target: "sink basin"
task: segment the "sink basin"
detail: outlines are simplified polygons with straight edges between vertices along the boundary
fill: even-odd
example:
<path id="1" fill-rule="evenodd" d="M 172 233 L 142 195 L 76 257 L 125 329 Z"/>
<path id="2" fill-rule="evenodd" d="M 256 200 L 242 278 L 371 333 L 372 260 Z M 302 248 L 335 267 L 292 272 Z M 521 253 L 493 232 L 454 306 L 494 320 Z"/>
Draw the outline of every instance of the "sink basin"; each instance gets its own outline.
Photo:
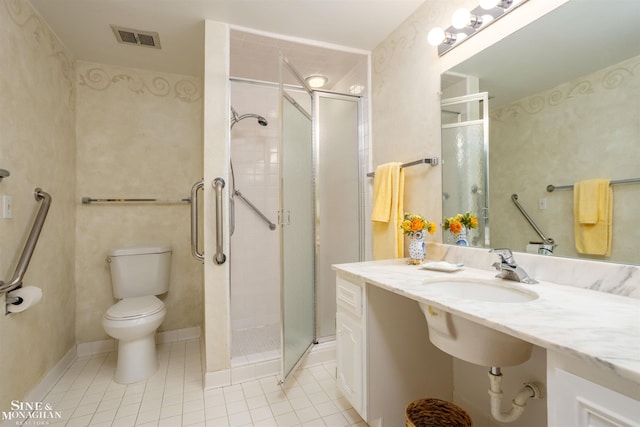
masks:
<path id="1" fill-rule="evenodd" d="M 451 296 L 462 299 L 491 302 L 510 303 L 521 303 L 535 300 L 539 297 L 535 292 L 521 289 L 508 284 L 503 280 L 498 281 L 478 280 L 463 278 L 454 278 L 445 280 L 439 279 L 432 281 L 425 281 L 424 283 L 430 290 L 437 291 L 444 295 Z"/>
<path id="2" fill-rule="evenodd" d="M 419 304 L 427 320 L 430 340 L 435 346 L 457 358 L 483 366 L 503 367 L 517 365 L 523 363 L 529 359 L 533 348 L 532 344 L 504 333 L 466 319 L 425 303 Z M 491 280 L 486 281 L 463 278 L 454 278 L 450 279 L 441 279 L 425 282 L 425 286 L 439 294 L 466 300 L 470 300 L 501 303 L 521 303 L 535 300 L 539 297 L 535 292 L 526 290 Z M 496 305 L 496 310 L 500 310 L 500 305 Z"/>

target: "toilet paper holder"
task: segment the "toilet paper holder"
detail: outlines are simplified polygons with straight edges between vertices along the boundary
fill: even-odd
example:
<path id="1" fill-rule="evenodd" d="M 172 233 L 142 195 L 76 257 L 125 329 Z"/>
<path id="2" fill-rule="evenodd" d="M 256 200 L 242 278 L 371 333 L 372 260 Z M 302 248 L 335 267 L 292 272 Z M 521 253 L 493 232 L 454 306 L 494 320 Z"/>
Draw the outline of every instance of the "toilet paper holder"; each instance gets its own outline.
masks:
<path id="1" fill-rule="evenodd" d="M 19 305 L 23 303 L 24 301 L 22 297 L 18 296 L 9 296 L 7 293 L 5 303 L 5 315 L 7 315 L 11 313 L 9 310 L 9 306 L 12 305 Z M 20 288 L 15 288 L 18 289 Z"/>
<path id="2" fill-rule="evenodd" d="M 22 297 L 11 297 L 7 296 L 6 299 L 6 305 L 19 305 L 24 301 Z"/>
<path id="3" fill-rule="evenodd" d="M 17 265 L 13 277 L 6 283 L 0 280 L 0 295 L 5 294 L 22 287 L 22 281 L 25 274 L 36 245 L 50 206 L 52 200 L 51 196 L 40 188 L 35 188 L 34 193 L 36 201 L 43 201 L 38 211 L 24 248 Z M 18 297 L 11 297 L 6 294 L 6 305 L 18 305 L 22 303 L 22 298 Z M 19 298 L 19 301 L 13 298 Z"/>

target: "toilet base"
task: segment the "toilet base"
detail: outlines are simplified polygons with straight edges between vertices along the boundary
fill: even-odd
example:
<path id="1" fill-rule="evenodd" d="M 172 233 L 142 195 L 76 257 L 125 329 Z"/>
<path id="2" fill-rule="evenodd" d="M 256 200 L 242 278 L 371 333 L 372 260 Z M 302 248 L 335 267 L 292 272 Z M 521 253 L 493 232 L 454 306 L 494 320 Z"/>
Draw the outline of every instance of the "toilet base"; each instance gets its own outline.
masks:
<path id="1" fill-rule="evenodd" d="M 144 337 L 131 341 L 118 340 L 118 351 L 116 371 L 114 377 L 114 381 L 121 384 L 128 384 L 144 380 L 154 374 L 157 370 L 159 366 L 156 350 L 155 336 L 155 332 Z"/>

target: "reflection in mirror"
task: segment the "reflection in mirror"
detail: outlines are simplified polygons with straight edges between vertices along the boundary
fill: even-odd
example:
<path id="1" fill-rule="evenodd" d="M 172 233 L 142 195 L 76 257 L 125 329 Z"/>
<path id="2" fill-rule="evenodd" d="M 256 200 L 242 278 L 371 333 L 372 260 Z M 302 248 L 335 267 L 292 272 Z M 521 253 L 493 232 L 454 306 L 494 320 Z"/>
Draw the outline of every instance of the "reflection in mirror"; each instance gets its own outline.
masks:
<path id="1" fill-rule="evenodd" d="M 488 97 L 486 93 L 458 97 L 442 100 L 442 164 L 443 186 L 443 217 L 453 219 L 456 215 L 469 213 L 478 219 L 478 227 L 471 229 L 463 228 L 459 230 L 451 228 L 445 234 L 445 240 L 458 245 L 487 246 L 489 242 L 488 211 L 489 207 L 487 174 L 489 121 L 487 109 Z M 449 222 L 445 221 L 445 229 Z"/>
<path id="2" fill-rule="evenodd" d="M 536 253 L 540 238 L 514 204 L 511 195 L 517 194 L 521 205 L 544 232 L 555 239 L 554 256 L 577 257 L 634 264 L 640 264 L 637 246 L 640 236 L 637 218 L 640 211 L 640 182 L 614 185 L 611 221 L 611 250 L 609 256 L 577 252 L 575 243 L 574 204 L 573 184 L 585 180 L 600 178 L 615 180 L 640 178 L 640 52 L 640 2 L 620 0 L 601 1 L 571 0 L 555 10 L 449 70 L 442 78 L 443 99 L 481 91 L 488 92 L 490 101 L 489 148 L 489 192 L 491 231 L 489 245 Z M 547 193 L 546 188 L 549 184 L 568 188 Z M 448 115 L 442 114 L 444 124 Z"/>

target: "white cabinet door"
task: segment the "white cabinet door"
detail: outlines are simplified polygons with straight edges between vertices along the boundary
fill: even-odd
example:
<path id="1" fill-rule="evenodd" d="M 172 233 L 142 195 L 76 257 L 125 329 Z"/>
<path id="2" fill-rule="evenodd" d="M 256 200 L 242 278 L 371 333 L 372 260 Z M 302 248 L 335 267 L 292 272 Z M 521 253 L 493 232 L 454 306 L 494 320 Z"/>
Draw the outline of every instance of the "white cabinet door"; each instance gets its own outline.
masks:
<path id="1" fill-rule="evenodd" d="M 626 396 L 560 369 L 556 369 L 553 380 L 549 382 L 548 399 L 550 408 L 549 415 L 549 427 L 640 427 L 640 402 Z"/>
<path id="2" fill-rule="evenodd" d="M 351 316 L 338 310 L 336 317 L 337 328 L 336 333 L 336 345 L 337 379 L 338 387 L 357 412 L 363 417 L 363 333 L 360 321 L 355 319 Z"/>

